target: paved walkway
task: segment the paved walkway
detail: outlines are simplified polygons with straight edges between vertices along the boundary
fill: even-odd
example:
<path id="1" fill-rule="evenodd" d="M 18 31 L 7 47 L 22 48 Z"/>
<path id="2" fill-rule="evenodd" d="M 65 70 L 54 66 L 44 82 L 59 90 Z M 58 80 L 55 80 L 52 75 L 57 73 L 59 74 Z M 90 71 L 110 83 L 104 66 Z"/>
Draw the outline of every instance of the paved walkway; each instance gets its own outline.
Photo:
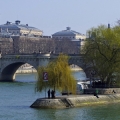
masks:
<path id="1" fill-rule="evenodd" d="M 71 98 L 80 97 L 84 97 L 95 96 L 92 94 L 84 94 L 80 95 L 67 95 L 57 96 L 54 98 L 49 98 L 45 97 L 47 98 L 43 97 L 45 98 L 39 98 L 42 99 L 56 99 L 67 98 Z"/>

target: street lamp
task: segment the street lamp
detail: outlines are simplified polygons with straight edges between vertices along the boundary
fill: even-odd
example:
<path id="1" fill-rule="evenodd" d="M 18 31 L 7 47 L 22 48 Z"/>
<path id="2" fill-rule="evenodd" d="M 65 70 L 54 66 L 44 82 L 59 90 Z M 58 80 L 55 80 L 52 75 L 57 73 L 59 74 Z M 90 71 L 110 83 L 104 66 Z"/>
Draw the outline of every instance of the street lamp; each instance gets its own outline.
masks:
<path id="1" fill-rule="evenodd" d="M 92 70 L 90 74 L 91 76 L 90 75 L 90 80 L 95 80 L 94 79 L 94 75 L 96 74 L 94 70 Z M 93 88 L 95 84 L 93 82 Z M 91 82 L 92 82 L 93 81 L 91 81 Z M 94 82 L 95 82 L 96 81 L 94 81 Z"/>

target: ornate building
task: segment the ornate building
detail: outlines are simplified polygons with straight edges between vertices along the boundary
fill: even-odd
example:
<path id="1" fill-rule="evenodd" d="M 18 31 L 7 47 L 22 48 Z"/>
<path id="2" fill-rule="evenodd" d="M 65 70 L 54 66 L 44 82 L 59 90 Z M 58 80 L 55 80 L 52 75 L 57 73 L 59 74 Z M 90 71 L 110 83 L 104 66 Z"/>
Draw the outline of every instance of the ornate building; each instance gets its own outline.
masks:
<path id="1" fill-rule="evenodd" d="M 8 21 L 7 20 L 6 24 L 0 25 L 0 50 L 1 50 L 3 54 L 10 54 L 11 52 L 15 54 L 32 53 L 39 53 L 39 51 L 44 52 L 50 51 L 51 47 L 50 45 L 53 43 L 50 36 L 43 36 L 43 31 L 40 30 L 34 27 L 32 27 L 27 24 L 21 24 L 19 20 L 16 20 L 15 23 L 12 23 Z M 11 49 L 12 51 L 8 50 Z M 11 40 L 12 42 L 9 41 Z"/>
<path id="2" fill-rule="evenodd" d="M 43 36 L 43 32 L 40 30 L 34 27 L 30 27 L 27 23 L 26 25 L 20 24 L 20 21 L 16 20 L 15 23 L 7 22 L 6 24 L 0 25 L 0 52 L 1 50 L 3 54 L 22 54 L 41 53 L 47 53 L 49 52 L 57 54 L 61 53 L 70 54 L 78 54 L 80 53 L 80 49 L 85 38 L 85 36 L 79 33 L 72 30 L 71 31 L 69 27 L 66 28 L 68 29 L 60 32 L 58 32 L 52 35 L 53 39 L 49 36 Z"/>
<path id="3" fill-rule="evenodd" d="M 32 27 L 27 24 L 23 25 L 25 24 L 20 24 L 20 21 L 18 20 L 16 20 L 15 23 L 12 23 L 8 21 L 7 20 L 6 24 L 0 25 L 0 36 L 4 36 L 7 37 L 12 36 L 10 37 L 17 36 L 29 36 L 38 37 L 42 37 L 43 35 L 42 36 L 43 32 L 42 31 L 34 27 Z"/>
<path id="4" fill-rule="evenodd" d="M 52 35 L 52 38 L 58 40 L 63 40 L 68 39 L 74 43 L 71 43 L 75 46 L 77 46 L 75 47 L 79 49 L 75 52 L 79 53 L 80 52 L 80 48 L 81 50 L 85 42 L 86 36 L 85 35 L 80 33 L 73 30 L 72 31 L 70 27 L 66 27 L 66 30 L 64 30 L 57 32 Z"/>
<path id="5" fill-rule="evenodd" d="M 71 28 L 70 27 L 66 27 L 66 30 L 64 30 L 57 32 L 52 35 L 52 38 L 63 39 L 64 38 L 68 38 L 73 41 L 76 40 L 74 41 L 79 40 L 83 40 L 87 37 L 85 35 L 75 31 L 71 30 Z"/>

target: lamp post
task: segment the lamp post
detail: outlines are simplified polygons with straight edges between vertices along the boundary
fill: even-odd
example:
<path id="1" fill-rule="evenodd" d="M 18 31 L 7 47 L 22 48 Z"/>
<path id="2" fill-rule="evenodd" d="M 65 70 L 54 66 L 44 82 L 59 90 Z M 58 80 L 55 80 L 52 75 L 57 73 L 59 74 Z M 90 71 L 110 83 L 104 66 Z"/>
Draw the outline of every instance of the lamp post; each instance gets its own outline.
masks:
<path id="1" fill-rule="evenodd" d="M 92 70 L 90 74 L 91 74 L 90 79 L 91 80 L 94 80 L 94 76 L 96 74 L 94 70 Z M 95 84 L 93 82 L 93 88 Z M 92 82 L 93 81 L 91 81 L 91 82 Z M 96 81 L 94 81 L 94 82 L 95 82 Z"/>

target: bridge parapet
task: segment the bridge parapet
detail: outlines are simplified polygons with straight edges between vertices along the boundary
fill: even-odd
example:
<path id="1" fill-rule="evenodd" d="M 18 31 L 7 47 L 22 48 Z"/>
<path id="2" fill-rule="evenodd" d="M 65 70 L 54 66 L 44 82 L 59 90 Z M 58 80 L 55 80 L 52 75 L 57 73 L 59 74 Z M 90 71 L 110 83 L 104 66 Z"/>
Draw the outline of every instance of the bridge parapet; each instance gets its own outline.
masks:
<path id="1" fill-rule="evenodd" d="M 8 55 L 8 54 L 1 57 L 3 58 L 36 58 L 40 57 L 45 58 L 49 58 L 50 56 L 50 54 L 10 54 Z"/>
<path id="2" fill-rule="evenodd" d="M 38 53 L 40 54 L 36 53 L 38 54 L 15 54 L 3 55 L 1 59 L 0 60 L 0 80 L 4 80 L 8 79 L 13 80 L 13 76 L 17 69 L 22 65 L 26 63 L 30 64 L 31 65 L 35 68 L 37 69 L 40 66 L 45 66 L 51 61 L 55 59 L 60 55 L 58 54 L 42 53 L 43 54 Z M 86 67 L 86 65 L 84 61 L 84 55 L 78 54 L 68 54 L 69 58 L 70 57 L 69 61 L 69 65 L 70 65 L 74 64 L 79 66 L 80 67 L 85 71 Z M 10 77 L 7 77 L 8 76 Z"/>

